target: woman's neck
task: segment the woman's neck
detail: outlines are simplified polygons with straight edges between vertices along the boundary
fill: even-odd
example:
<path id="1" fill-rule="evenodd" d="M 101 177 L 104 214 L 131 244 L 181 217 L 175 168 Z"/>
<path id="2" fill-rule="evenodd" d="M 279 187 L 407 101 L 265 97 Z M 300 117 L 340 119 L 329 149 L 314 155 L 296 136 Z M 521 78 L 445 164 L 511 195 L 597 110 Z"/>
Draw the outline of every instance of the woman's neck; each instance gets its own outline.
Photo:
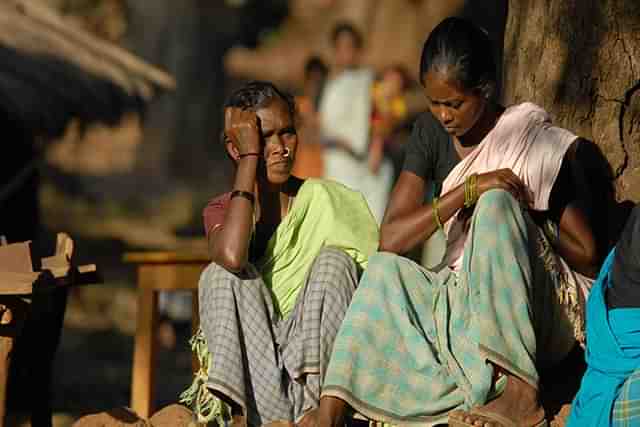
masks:
<path id="1" fill-rule="evenodd" d="M 260 220 L 272 223 L 279 222 L 288 212 L 290 200 L 294 197 L 300 185 L 298 177 L 291 176 L 286 182 L 280 185 L 274 185 L 270 184 L 264 185 L 258 185 L 257 192 L 260 209 Z"/>
<path id="2" fill-rule="evenodd" d="M 486 136 L 495 126 L 498 120 L 506 108 L 493 102 L 489 102 L 485 108 L 481 116 L 473 127 L 464 135 L 458 138 L 460 145 L 465 148 L 471 148 L 476 146 L 481 143 Z"/>

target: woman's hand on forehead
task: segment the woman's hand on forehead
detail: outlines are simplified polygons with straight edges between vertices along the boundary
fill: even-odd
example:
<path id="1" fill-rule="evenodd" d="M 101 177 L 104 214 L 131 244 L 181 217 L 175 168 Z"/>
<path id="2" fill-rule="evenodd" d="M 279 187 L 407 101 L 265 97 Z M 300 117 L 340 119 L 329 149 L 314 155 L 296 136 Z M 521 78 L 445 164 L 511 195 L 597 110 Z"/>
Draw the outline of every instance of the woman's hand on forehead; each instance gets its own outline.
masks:
<path id="1" fill-rule="evenodd" d="M 260 119 L 254 111 L 246 110 L 234 107 L 230 107 L 225 110 L 225 138 L 237 148 L 240 155 L 251 153 L 255 153 L 260 154 L 262 150 L 261 146 Z"/>

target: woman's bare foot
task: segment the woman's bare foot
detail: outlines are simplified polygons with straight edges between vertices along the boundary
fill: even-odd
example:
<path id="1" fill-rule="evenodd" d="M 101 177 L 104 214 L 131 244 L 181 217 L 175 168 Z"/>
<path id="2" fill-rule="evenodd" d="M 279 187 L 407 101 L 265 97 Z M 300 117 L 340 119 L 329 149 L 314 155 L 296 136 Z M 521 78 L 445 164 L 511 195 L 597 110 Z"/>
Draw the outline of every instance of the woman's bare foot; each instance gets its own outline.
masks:
<path id="1" fill-rule="evenodd" d="M 536 426 L 544 419 L 545 415 L 544 410 L 539 402 L 539 394 L 538 390 L 521 379 L 511 374 L 507 374 L 507 383 L 504 391 L 501 396 L 493 400 L 481 407 L 477 408 L 479 412 L 494 413 L 512 421 L 519 426 Z M 488 418 L 478 414 L 473 414 L 466 411 L 453 411 L 449 416 L 451 420 L 458 420 L 472 425 L 485 426 L 485 423 L 490 422 Z"/>
<path id="2" fill-rule="evenodd" d="M 321 398 L 317 414 L 317 420 L 316 427 L 340 427 L 344 426 L 344 420 L 348 406 L 346 402 L 341 399 L 331 396 L 325 396 Z"/>
<path id="3" fill-rule="evenodd" d="M 318 412 L 319 408 L 315 408 L 306 412 L 296 425 L 298 427 L 316 427 L 317 423 Z"/>

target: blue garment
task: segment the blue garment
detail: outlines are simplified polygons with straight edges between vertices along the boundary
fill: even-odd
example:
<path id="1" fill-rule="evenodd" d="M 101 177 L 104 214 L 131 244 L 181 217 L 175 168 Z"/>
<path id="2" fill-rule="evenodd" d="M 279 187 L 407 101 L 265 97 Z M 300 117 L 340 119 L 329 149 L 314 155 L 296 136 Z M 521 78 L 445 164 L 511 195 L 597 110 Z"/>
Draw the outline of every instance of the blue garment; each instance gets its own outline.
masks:
<path id="1" fill-rule="evenodd" d="M 592 289 L 586 306 L 586 360 L 588 367 L 572 405 L 567 427 L 612 427 L 612 408 L 623 384 L 640 365 L 640 308 L 626 308 L 607 310 L 605 292 L 611 284 L 611 272 L 614 259 L 615 248 L 608 256 Z"/>

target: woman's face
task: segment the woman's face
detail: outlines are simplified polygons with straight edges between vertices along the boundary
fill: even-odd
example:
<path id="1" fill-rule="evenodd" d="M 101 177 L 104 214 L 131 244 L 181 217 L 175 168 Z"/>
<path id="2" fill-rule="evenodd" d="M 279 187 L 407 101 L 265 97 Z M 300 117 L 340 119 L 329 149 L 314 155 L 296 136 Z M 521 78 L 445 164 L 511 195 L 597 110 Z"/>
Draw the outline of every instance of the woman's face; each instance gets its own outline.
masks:
<path id="1" fill-rule="evenodd" d="M 450 135 L 458 137 L 464 136 L 478 121 L 484 112 L 488 101 L 478 90 L 464 88 L 457 80 L 451 79 L 445 74 L 433 70 L 426 73 L 423 79 L 426 94 L 430 110 Z"/>
<path id="2" fill-rule="evenodd" d="M 267 106 L 256 111 L 260 124 L 261 139 L 263 146 L 264 168 L 266 175 L 267 181 L 272 184 L 283 184 L 289 179 L 293 167 L 295 155 L 297 147 L 297 135 L 293 119 L 287 106 L 286 102 L 279 98 L 275 98 Z"/>

